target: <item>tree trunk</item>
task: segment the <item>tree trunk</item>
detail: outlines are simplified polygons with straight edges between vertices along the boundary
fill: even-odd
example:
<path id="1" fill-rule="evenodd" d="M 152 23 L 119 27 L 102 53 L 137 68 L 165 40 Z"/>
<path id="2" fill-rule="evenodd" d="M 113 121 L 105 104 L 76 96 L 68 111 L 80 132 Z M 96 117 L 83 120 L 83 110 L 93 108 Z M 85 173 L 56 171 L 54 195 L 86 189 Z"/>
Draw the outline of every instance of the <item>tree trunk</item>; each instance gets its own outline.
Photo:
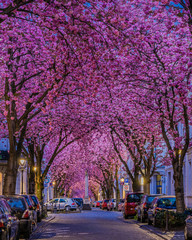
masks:
<path id="1" fill-rule="evenodd" d="M 33 167 L 30 167 L 29 180 L 29 194 L 35 194 L 35 174 L 32 168 Z"/>
<path id="2" fill-rule="evenodd" d="M 177 212 L 179 213 L 183 213 L 185 210 L 184 193 L 183 178 L 183 174 L 181 169 L 179 172 L 180 173 L 174 171 L 174 173 L 173 177 L 175 182 L 174 185 L 175 189 L 176 201 Z M 175 171 L 175 168 L 174 169 Z"/>
<path id="3" fill-rule="evenodd" d="M 145 178 L 144 187 L 144 193 L 146 194 L 150 194 L 150 178 L 145 177 L 147 178 Z"/>
<path id="4" fill-rule="evenodd" d="M 118 205 L 120 201 L 120 191 L 119 187 L 118 174 L 118 168 L 116 164 L 115 173 L 116 186 L 115 191 L 116 189 L 116 209 L 118 209 Z"/>
<path id="5" fill-rule="evenodd" d="M 3 194 L 6 195 L 11 195 L 15 194 L 15 190 L 17 175 L 17 158 L 16 151 L 10 149 L 10 155 L 7 166 L 7 169 L 4 181 Z"/>
<path id="6" fill-rule="evenodd" d="M 135 176 L 133 181 L 132 182 L 132 186 L 133 192 L 139 192 L 140 190 L 140 186 L 141 188 L 138 176 Z"/>
<path id="7" fill-rule="evenodd" d="M 141 187 L 139 180 L 139 168 L 136 166 L 135 165 L 134 178 L 132 180 L 132 186 L 133 192 L 139 192 Z"/>
<path id="8" fill-rule="evenodd" d="M 36 190 L 36 194 L 40 202 L 41 201 L 43 200 L 43 194 L 44 186 L 44 182 L 41 177 L 39 179 L 37 175 L 36 185 L 35 183 L 36 187 L 35 185 Z"/>

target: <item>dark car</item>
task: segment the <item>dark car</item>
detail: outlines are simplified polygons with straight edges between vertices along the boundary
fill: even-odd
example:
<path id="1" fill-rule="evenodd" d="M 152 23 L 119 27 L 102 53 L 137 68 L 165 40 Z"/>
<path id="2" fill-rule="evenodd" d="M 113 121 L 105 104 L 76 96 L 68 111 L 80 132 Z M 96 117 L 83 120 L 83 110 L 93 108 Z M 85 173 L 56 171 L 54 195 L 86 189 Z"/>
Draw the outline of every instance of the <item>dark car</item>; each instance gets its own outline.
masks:
<path id="1" fill-rule="evenodd" d="M 34 204 L 36 212 L 37 212 L 37 221 L 40 222 L 41 221 L 42 209 L 42 208 L 38 199 L 36 195 L 30 195 L 31 198 Z"/>
<path id="2" fill-rule="evenodd" d="M 124 218 L 126 219 L 130 216 L 134 216 L 136 215 L 136 211 L 135 209 L 140 202 L 143 195 L 143 193 L 139 193 L 135 192 L 137 193 L 128 193 L 126 196 L 124 205 L 123 214 Z"/>
<path id="3" fill-rule="evenodd" d="M 163 195 L 156 194 L 152 195 L 148 195 L 146 194 L 142 196 L 140 204 L 137 207 L 137 217 L 138 221 L 141 220 L 141 222 L 145 222 L 145 221 L 148 217 L 148 210 L 151 204 L 155 197 L 161 196 Z"/>
<path id="4" fill-rule="evenodd" d="M 72 201 L 73 199 L 81 210 L 83 207 L 83 198 L 72 198 Z"/>
<path id="5" fill-rule="evenodd" d="M 164 210 L 172 211 L 176 212 L 176 197 L 174 196 L 163 196 L 159 197 L 155 197 L 148 210 L 148 223 L 149 225 L 153 223 L 154 226 L 156 226 L 156 216 L 158 211 L 166 211 Z"/>
<path id="6" fill-rule="evenodd" d="M 102 210 L 107 209 L 107 205 L 109 201 L 108 199 L 104 199 L 101 204 L 101 208 Z"/>
<path id="7" fill-rule="evenodd" d="M 19 231 L 21 235 L 28 239 L 29 238 L 32 231 L 32 225 L 33 217 L 26 200 L 25 199 L 25 198 L 19 195 L 12 195 L 14 196 L 10 196 L 4 197 L 11 208 L 12 212 L 19 220 Z"/>
<path id="8" fill-rule="evenodd" d="M 0 201 L 0 239 L 3 240 L 10 240 L 8 239 L 14 240 L 18 240 L 19 238 L 19 222 L 18 218 L 13 215 L 12 212 L 12 211 L 6 200 L 1 198 Z"/>
<path id="9" fill-rule="evenodd" d="M 27 195 L 22 194 L 21 196 L 23 196 L 27 202 L 27 203 L 29 207 L 29 209 L 32 213 L 33 219 L 32 220 L 32 224 L 35 225 L 37 224 L 37 214 L 36 207 L 31 197 L 32 196 L 25 194 Z"/>

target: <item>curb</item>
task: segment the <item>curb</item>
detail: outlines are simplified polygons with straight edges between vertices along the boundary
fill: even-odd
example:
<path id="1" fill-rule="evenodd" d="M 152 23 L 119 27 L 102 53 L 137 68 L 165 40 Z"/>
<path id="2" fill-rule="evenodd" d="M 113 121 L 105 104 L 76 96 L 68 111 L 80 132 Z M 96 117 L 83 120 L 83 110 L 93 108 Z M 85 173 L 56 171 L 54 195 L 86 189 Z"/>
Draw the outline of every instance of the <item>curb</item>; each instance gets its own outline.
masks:
<path id="1" fill-rule="evenodd" d="M 55 219 L 55 216 L 49 216 L 41 222 L 40 223 L 37 227 L 32 233 L 33 234 L 31 234 L 29 239 L 34 239 L 33 237 L 35 235 L 37 235 L 37 238 L 34 238 L 37 239 L 38 239 L 40 235 L 42 228 L 44 228 L 47 224 L 48 223 L 54 219 Z"/>

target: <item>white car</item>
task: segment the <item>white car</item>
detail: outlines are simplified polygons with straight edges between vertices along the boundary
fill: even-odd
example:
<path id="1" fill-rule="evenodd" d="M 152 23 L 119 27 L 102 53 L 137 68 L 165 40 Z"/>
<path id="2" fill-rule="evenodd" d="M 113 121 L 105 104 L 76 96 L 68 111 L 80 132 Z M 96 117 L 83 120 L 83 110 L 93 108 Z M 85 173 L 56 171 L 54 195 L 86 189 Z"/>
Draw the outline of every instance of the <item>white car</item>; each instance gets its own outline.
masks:
<path id="1" fill-rule="evenodd" d="M 77 204 L 70 198 L 55 198 L 45 203 L 45 205 L 48 211 L 51 210 L 56 210 L 54 209 L 61 210 L 67 210 L 65 211 L 76 210 L 77 208 Z"/>

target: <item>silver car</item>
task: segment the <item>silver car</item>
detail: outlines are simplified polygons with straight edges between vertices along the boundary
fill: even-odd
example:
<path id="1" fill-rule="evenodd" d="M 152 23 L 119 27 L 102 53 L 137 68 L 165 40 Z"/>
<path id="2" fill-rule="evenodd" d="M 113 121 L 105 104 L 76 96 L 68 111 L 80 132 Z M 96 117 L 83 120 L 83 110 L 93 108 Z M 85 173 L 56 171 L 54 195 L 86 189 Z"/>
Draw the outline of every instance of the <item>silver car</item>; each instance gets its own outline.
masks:
<path id="1" fill-rule="evenodd" d="M 185 221 L 186 223 L 184 231 L 185 240 L 187 240 L 192 239 L 192 216 L 188 216 L 186 220 Z"/>
<path id="2" fill-rule="evenodd" d="M 67 210 L 65 211 L 76 210 L 77 208 L 77 204 L 70 198 L 55 198 L 51 200 L 46 203 L 45 204 L 46 207 L 48 211 L 51 210 Z"/>

